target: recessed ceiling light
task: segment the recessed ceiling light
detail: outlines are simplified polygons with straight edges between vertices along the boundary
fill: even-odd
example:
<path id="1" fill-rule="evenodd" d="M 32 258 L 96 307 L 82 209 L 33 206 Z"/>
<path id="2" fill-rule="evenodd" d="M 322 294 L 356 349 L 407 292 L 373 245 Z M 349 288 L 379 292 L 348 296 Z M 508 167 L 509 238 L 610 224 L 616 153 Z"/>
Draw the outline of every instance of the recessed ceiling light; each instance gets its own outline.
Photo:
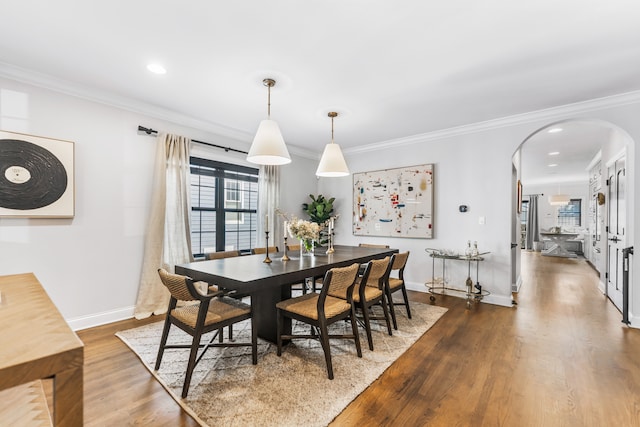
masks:
<path id="1" fill-rule="evenodd" d="M 548 167 L 554 167 L 558 166 L 558 164 L 549 164 Z"/>
<path id="2" fill-rule="evenodd" d="M 549 152 L 548 155 L 552 156 L 559 155 L 559 152 L 557 151 L 553 151 L 555 152 Z"/>
<path id="3" fill-rule="evenodd" d="M 162 65 L 155 63 L 151 63 L 147 65 L 147 69 L 151 72 L 155 74 L 166 74 L 166 70 Z"/>
<path id="4" fill-rule="evenodd" d="M 564 129 L 560 128 L 552 128 L 547 131 L 550 133 L 555 133 L 560 132 Z"/>

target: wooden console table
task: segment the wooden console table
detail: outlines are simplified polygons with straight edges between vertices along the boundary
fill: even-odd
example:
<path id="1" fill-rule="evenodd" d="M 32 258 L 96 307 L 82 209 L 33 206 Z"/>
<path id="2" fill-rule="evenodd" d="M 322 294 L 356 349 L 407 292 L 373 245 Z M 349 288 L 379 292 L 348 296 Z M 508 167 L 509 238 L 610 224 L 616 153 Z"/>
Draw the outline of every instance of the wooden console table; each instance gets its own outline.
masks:
<path id="1" fill-rule="evenodd" d="M 0 276 L 0 357 L 0 391 L 36 380 L 49 378 L 53 380 L 53 422 L 55 426 L 83 426 L 83 364 L 84 360 L 83 343 L 71 329 L 50 299 L 40 283 L 32 273 L 15 275 Z"/>

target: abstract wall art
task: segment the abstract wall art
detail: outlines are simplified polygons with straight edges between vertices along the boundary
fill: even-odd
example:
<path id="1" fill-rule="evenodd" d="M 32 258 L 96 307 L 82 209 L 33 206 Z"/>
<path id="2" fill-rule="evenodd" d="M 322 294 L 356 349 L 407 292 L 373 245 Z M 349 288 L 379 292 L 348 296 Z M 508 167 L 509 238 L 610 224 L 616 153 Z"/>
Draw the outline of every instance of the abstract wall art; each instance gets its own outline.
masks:
<path id="1" fill-rule="evenodd" d="M 418 238 L 433 238 L 434 229 L 433 218 L 434 202 L 433 198 L 434 172 L 434 164 L 422 165 L 358 173 L 353 173 L 353 234 L 360 236 L 380 236 Z"/>

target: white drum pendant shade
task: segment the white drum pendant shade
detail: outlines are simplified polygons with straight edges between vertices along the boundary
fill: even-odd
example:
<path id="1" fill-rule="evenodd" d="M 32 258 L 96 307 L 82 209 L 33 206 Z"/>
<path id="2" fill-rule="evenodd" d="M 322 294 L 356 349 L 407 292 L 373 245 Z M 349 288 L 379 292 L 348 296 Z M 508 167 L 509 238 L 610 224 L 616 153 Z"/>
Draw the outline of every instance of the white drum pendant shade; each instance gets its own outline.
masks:
<path id="1" fill-rule="evenodd" d="M 278 125 L 274 120 L 266 119 L 261 121 L 259 127 L 247 156 L 247 161 L 258 164 L 267 165 L 282 165 L 291 163 L 291 159 L 283 138 Z"/>
<path id="2" fill-rule="evenodd" d="M 340 177 L 349 175 L 349 171 L 341 150 L 339 145 L 332 142 L 326 145 L 323 154 L 316 172 L 316 176 L 327 177 Z"/>

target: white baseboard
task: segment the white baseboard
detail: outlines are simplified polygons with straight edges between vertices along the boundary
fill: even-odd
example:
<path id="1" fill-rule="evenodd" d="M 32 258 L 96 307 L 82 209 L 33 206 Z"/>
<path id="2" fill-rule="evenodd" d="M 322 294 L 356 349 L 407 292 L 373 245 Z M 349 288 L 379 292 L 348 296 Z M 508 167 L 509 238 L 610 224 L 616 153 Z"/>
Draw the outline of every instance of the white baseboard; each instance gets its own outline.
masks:
<path id="1" fill-rule="evenodd" d="M 488 295 L 483 298 L 482 301 L 483 302 L 491 304 L 496 305 L 507 307 L 512 307 L 513 305 L 513 300 L 511 296 Z"/>
<path id="2" fill-rule="evenodd" d="M 516 283 L 512 284 L 512 292 L 519 292 L 523 282 L 522 279 L 522 275 L 518 276 Z"/>
<path id="3" fill-rule="evenodd" d="M 512 307 L 512 300 L 511 296 L 488 295 L 483 298 L 482 301 L 483 302 L 495 305 L 505 306 L 508 307 Z M 427 287 L 423 284 L 414 282 L 407 282 L 405 283 L 407 290 L 427 293 L 428 291 Z M 461 292 L 451 292 L 450 295 L 463 298 L 466 298 L 465 294 Z"/>
<path id="4" fill-rule="evenodd" d="M 605 286 L 604 282 L 600 281 L 599 280 L 598 287 L 598 288 L 602 294 L 605 294 L 606 292 Z"/>
<path id="5" fill-rule="evenodd" d="M 405 282 L 405 285 L 407 289 L 408 290 L 420 292 L 427 293 L 428 291 L 427 287 L 422 283 L 412 282 L 407 282 L 409 281 Z"/>
<path id="6" fill-rule="evenodd" d="M 630 321 L 629 327 L 633 328 L 640 329 L 640 318 L 638 317 L 633 316 L 630 312 L 629 314 L 629 323 Z"/>
<path id="7" fill-rule="evenodd" d="M 76 331 L 115 322 L 118 321 L 132 318 L 134 314 L 134 306 L 132 306 L 123 308 L 94 314 L 70 319 L 66 320 L 72 330 Z"/>

